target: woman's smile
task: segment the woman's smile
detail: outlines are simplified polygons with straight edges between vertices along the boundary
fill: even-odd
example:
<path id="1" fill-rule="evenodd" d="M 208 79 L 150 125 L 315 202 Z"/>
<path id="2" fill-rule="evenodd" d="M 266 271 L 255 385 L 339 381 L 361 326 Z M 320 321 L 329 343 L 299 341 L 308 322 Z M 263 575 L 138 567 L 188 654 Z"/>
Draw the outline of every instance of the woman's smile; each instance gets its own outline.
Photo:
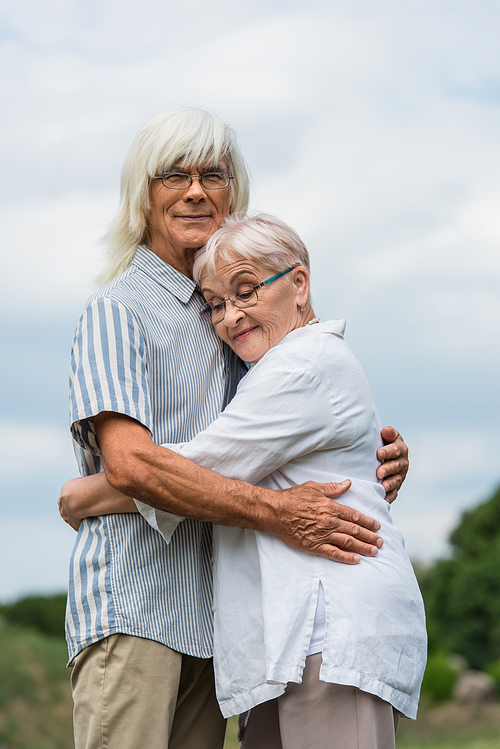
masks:
<path id="1" fill-rule="evenodd" d="M 241 331 L 237 333 L 233 334 L 232 339 L 233 337 L 233 341 L 238 342 L 244 339 L 250 335 L 256 330 L 258 326 L 254 326 L 249 328 L 248 327 Z"/>

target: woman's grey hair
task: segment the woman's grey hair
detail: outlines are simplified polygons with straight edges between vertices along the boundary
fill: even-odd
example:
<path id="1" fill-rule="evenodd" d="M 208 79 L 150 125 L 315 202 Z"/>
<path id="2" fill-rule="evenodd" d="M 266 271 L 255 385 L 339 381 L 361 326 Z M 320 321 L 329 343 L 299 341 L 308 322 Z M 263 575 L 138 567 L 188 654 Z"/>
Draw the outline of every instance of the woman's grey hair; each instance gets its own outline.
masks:
<path id="1" fill-rule="evenodd" d="M 160 113 L 145 124 L 134 140 L 123 165 L 121 180 L 119 209 L 103 239 L 107 261 L 99 279 L 100 284 L 104 285 L 123 272 L 131 263 L 139 244 L 147 243 L 148 235 L 147 218 L 151 207 L 149 187 L 151 178 L 159 175 L 177 165 L 181 166 L 207 164 L 215 166 L 224 158 L 229 172 L 234 177 L 229 188 L 231 192 L 230 213 L 247 211 L 249 196 L 249 178 L 245 162 L 238 146 L 235 131 L 211 111 L 199 108 L 187 107 Z"/>
<path id="2" fill-rule="evenodd" d="M 216 262 L 220 259 L 226 261 L 234 259 L 234 255 L 260 263 L 271 271 L 279 272 L 291 266 L 302 265 L 309 271 L 310 267 L 309 255 L 306 247 L 296 232 L 289 226 L 274 216 L 261 213 L 249 216 L 237 215 L 229 216 L 218 231 L 214 233 L 205 246 L 196 254 L 193 269 L 193 278 L 198 284 L 204 273 L 216 273 Z"/>

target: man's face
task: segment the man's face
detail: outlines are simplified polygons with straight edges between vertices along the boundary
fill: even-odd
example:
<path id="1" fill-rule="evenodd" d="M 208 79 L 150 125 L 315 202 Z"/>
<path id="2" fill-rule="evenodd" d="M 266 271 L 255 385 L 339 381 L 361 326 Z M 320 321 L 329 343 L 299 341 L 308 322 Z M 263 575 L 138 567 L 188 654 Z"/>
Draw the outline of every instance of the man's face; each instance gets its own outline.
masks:
<path id="1" fill-rule="evenodd" d="M 196 250 L 205 244 L 213 233 L 218 229 L 229 214 L 230 202 L 230 186 L 215 190 L 208 190 L 203 187 L 199 179 L 194 179 L 189 187 L 183 190 L 172 189 L 165 187 L 160 179 L 151 180 L 150 193 L 152 206 L 148 218 L 149 246 L 156 254 L 173 267 L 186 275 L 191 276 L 193 257 Z M 175 165 L 171 168 L 194 175 L 214 170 L 214 164 L 206 165 Z M 226 161 L 221 160 L 217 165 L 217 169 L 228 172 Z"/>

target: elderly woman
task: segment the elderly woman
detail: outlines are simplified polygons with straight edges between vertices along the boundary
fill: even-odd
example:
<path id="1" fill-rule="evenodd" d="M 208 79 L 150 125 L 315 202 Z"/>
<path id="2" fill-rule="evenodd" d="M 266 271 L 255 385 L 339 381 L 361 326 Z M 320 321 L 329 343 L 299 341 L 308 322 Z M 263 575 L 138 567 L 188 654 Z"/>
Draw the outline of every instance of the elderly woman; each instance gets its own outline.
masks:
<path id="1" fill-rule="evenodd" d="M 251 367 L 224 413 L 190 442 L 168 446 L 184 456 L 227 477 L 241 479 L 274 489 L 284 489 L 312 479 L 319 482 L 353 480 L 343 502 L 379 520 L 385 544 L 376 556 L 351 567 L 295 551 L 269 534 L 223 526 L 215 527 L 215 661 L 218 702 L 225 717 L 251 710 L 244 720 L 243 748 L 250 749 L 301 749 L 326 746 L 341 749 L 391 749 L 400 714 L 415 719 L 426 654 L 424 611 L 420 593 L 398 529 L 393 525 L 384 491 L 376 477 L 380 425 L 366 378 L 343 337 L 344 321 L 319 322 L 312 308 L 309 293 L 309 262 L 306 248 L 295 232 L 277 219 L 262 215 L 249 218 L 230 217 L 196 256 L 193 273 L 205 296 L 204 316 L 218 334 Z M 169 541 L 183 519 L 137 503 L 141 512 Z"/>

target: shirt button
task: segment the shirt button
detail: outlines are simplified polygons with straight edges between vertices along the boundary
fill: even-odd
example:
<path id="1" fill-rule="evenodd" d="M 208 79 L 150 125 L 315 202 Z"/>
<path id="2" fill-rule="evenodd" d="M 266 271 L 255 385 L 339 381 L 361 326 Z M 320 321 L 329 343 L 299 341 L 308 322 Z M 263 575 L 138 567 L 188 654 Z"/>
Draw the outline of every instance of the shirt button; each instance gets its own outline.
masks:
<path id="1" fill-rule="evenodd" d="M 215 613 L 217 609 L 216 605 L 213 602 L 211 609 L 212 607 L 212 611 Z"/>
<path id="2" fill-rule="evenodd" d="M 212 556 L 211 559 L 211 563 L 213 564 L 215 560 L 214 556 Z"/>

